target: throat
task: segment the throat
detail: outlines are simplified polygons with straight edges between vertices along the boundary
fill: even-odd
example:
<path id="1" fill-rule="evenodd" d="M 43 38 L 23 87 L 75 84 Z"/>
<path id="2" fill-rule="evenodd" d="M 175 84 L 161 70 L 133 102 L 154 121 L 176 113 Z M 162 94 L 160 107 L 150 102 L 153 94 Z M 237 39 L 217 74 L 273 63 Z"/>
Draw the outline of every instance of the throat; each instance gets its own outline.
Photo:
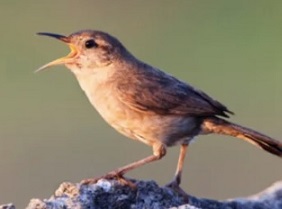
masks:
<path id="1" fill-rule="evenodd" d="M 95 93 L 96 95 L 98 90 L 100 92 L 106 89 L 103 87 L 105 86 L 109 87 L 112 74 L 110 68 L 97 68 L 93 69 L 72 69 L 73 74 L 74 74 L 78 81 L 81 88 L 86 94 L 89 99 L 94 96 Z"/>

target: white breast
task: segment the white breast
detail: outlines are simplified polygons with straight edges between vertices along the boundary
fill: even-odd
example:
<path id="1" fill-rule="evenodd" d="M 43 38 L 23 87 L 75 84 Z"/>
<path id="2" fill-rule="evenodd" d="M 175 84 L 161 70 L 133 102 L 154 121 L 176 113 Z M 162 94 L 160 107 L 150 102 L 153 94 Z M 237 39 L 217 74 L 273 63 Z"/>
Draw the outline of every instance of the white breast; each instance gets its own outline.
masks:
<path id="1" fill-rule="evenodd" d="M 82 89 L 85 93 L 90 102 L 104 119 L 114 127 L 118 120 L 124 120 L 126 115 L 123 108 L 121 104 L 116 97 L 113 91 L 113 84 L 109 80 L 111 72 L 107 69 L 99 69 L 99 72 L 90 74 L 76 73 L 75 74 L 80 85 Z"/>

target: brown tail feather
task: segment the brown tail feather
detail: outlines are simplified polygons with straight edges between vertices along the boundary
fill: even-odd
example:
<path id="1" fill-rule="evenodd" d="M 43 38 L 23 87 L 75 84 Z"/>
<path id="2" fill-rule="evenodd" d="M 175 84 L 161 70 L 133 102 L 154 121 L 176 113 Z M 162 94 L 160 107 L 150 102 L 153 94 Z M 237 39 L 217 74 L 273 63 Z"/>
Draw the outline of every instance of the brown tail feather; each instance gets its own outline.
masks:
<path id="1" fill-rule="evenodd" d="M 203 120 L 202 127 L 202 129 L 204 132 L 221 134 L 226 135 L 228 135 L 242 139 L 254 145 L 271 153 L 280 157 L 282 157 L 282 143 L 258 132 L 242 126 L 232 123 L 220 118 L 212 117 L 211 118 L 207 118 Z"/>

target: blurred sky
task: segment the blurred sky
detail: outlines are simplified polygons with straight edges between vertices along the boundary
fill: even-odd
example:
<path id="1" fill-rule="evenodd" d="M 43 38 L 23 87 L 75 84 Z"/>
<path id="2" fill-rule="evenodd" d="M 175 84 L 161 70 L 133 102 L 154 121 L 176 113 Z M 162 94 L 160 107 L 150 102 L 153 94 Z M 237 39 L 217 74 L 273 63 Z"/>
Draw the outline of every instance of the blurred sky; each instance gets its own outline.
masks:
<path id="1" fill-rule="evenodd" d="M 237 114 L 230 120 L 253 128 L 281 140 L 282 93 L 282 40 L 282 15 L 281 11 L 282 1 L 276 0 L 235 0 L 181 0 L 175 1 L 161 0 L 147 1 L 135 0 L 113 1 L 76 0 L 22 1 L 2 0 L 0 4 L 0 22 L 1 26 L 0 51 L 0 94 L 1 98 L 0 119 L 0 203 L 14 202 L 19 208 L 25 207 L 30 198 L 48 198 L 62 181 L 78 182 L 84 178 L 101 175 L 115 168 L 151 154 L 151 148 L 141 143 L 129 140 L 117 133 L 104 122 L 88 102 L 70 72 L 63 65 L 38 74 L 32 72 L 40 66 L 69 52 L 67 47 L 53 39 L 36 36 L 36 32 L 52 32 L 66 35 L 81 29 L 97 29 L 106 31 L 118 37 L 132 53 L 141 59 L 170 73 L 203 90 L 226 105 Z M 201 197 L 222 199 L 248 195 L 256 193 L 282 177 L 282 160 L 241 141 L 221 136 L 202 136 L 191 145 L 186 159 L 182 185 L 187 192 Z M 168 155 L 161 161 L 147 165 L 130 173 L 129 176 L 141 179 L 154 179 L 161 185 L 170 181 L 175 171 L 179 147 L 168 149 Z"/>

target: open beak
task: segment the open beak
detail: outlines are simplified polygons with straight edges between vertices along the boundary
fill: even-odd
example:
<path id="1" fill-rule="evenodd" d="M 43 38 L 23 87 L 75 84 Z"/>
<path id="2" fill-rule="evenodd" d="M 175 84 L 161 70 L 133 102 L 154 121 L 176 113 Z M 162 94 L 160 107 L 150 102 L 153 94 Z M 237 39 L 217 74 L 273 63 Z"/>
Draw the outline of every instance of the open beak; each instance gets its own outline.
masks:
<path id="1" fill-rule="evenodd" d="M 46 64 L 41 67 L 34 72 L 38 72 L 43 70 L 49 67 L 57 65 L 64 64 L 68 63 L 68 62 L 73 60 L 73 59 L 77 54 L 77 50 L 75 46 L 71 43 L 69 37 L 68 37 L 61 35 L 50 33 L 41 32 L 36 34 L 46 36 L 52 37 L 64 42 L 69 46 L 71 51 L 70 52 L 67 56 L 57 59 Z"/>

